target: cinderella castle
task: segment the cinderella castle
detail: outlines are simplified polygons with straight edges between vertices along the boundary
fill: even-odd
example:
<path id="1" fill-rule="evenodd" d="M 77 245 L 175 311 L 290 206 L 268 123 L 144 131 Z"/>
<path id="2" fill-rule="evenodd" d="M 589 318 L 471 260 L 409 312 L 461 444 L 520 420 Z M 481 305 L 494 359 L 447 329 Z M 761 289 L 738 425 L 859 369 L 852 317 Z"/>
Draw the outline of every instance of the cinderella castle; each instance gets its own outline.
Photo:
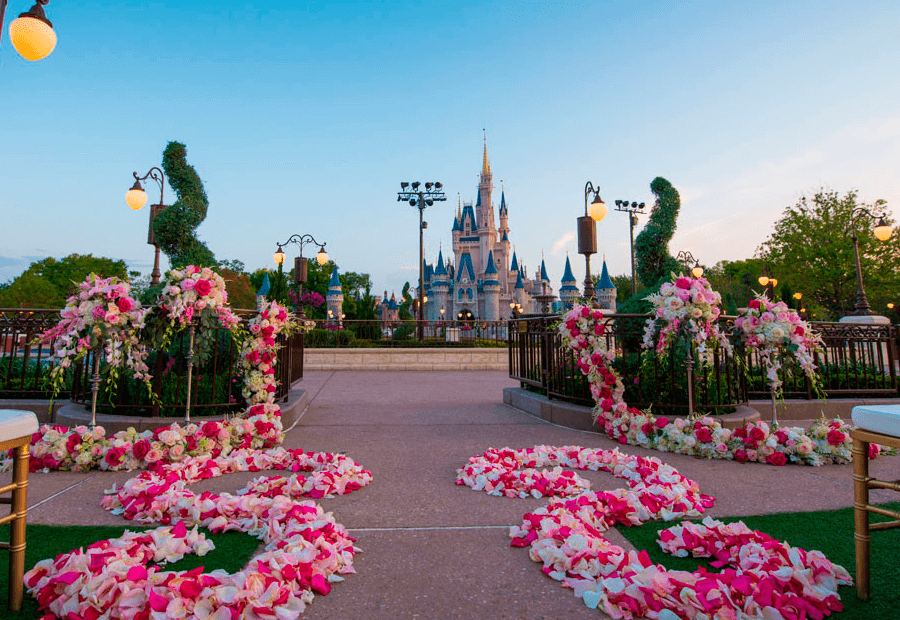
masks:
<path id="1" fill-rule="evenodd" d="M 546 305 L 553 312 L 569 307 L 581 296 L 567 256 L 558 296 L 554 292 L 543 258 L 530 279 L 526 266 L 518 258 L 510 243 L 509 211 L 504 192 L 501 188 L 498 228 L 495 218 L 492 175 L 485 141 L 481 171 L 475 203 L 460 201 L 452 228 L 452 256 L 445 259 L 441 248 L 434 264 L 424 264 L 425 318 L 430 321 L 449 320 L 505 320 L 521 314 L 541 313 Z M 600 280 L 595 288 L 597 303 L 608 312 L 615 312 L 616 289 L 610 278 L 604 260 Z M 398 305 L 394 296 L 388 300 L 386 292 L 377 310 L 383 323 L 397 321 Z"/>

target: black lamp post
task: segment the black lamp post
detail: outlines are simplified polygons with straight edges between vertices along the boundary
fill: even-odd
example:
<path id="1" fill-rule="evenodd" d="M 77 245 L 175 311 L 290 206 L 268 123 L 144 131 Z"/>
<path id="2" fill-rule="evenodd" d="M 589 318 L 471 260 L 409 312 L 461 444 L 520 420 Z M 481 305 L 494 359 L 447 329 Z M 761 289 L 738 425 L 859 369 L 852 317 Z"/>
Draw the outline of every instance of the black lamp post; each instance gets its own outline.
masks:
<path id="1" fill-rule="evenodd" d="M 593 301 L 595 293 L 592 279 L 590 273 L 590 255 L 597 253 L 596 230 L 596 222 L 600 221 L 606 216 L 607 210 L 605 204 L 599 194 L 599 186 L 595 189 L 591 182 L 586 182 L 584 195 L 585 211 L 583 216 L 577 218 L 577 225 L 579 253 L 585 255 L 586 267 L 586 272 L 584 284 L 584 295 L 587 300 Z M 592 194 L 594 197 L 589 208 L 588 199 Z"/>
<path id="2" fill-rule="evenodd" d="M 28 12 L 20 14 L 18 18 L 12 21 L 9 28 L 9 35 L 12 45 L 21 56 L 27 60 L 34 61 L 42 59 L 52 52 L 57 42 L 57 37 L 42 7 L 48 4 L 50 0 L 36 0 L 35 4 Z M 8 0 L 0 0 L 0 38 L 2 38 L 2 28 Z"/>
<path id="3" fill-rule="evenodd" d="M 302 294 L 302 287 L 307 281 L 307 259 L 302 255 L 303 251 L 303 246 L 308 243 L 312 243 L 319 246 L 319 251 L 316 256 L 316 260 L 319 265 L 323 266 L 328 262 L 329 258 L 328 254 L 325 249 L 325 243 L 320 243 L 308 234 L 292 234 L 285 242 L 277 243 L 277 249 L 274 255 L 274 260 L 279 268 L 279 276 L 282 276 L 282 266 L 285 256 L 282 248 L 287 244 L 292 243 L 299 246 L 299 254 L 294 261 L 294 273 L 293 280 L 298 286 L 298 292 Z M 300 309 L 302 314 L 302 305 Z"/>
<path id="4" fill-rule="evenodd" d="M 419 264 L 419 284 L 418 288 L 420 300 L 424 300 L 424 245 L 423 232 L 427 225 L 423 218 L 424 209 L 428 206 L 432 206 L 436 201 L 446 201 L 442 183 L 438 182 L 424 182 L 424 190 L 421 189 L 422 184 L 418 182 L 400 182 L 401 190 L 398 194 L 397 201 L 408 201 L 411 206 L 418 208 L 420 214 L 419 235 L 420 239 Z M 417 310 L 417 335 L 420 340 L 424 340 L 424 303 L 419 303 Z"/>
<path id="5" fill-rule="evenodd" d="M 874 231 L 875 237 L 880 241 L 886 241 L 892 236 L 892 230 L 885 220 L 883 215 L 874 213 L 863 207 L 857 207 L 851 213 L 851 238 L 853 242 L 855 258 L 855 266 L 857 278 L 857 294 L 854 316 L 863 316 L 876 314 L 871 309 L 864 291 L 856 225 L 859 218 L 864 216 L 877 221 Z"/>
<path id="6" fill-rule="evenodd" d="M 704 270 L 697 259 L 695 259 L 689 251 L 680 251 L 676 257 L 676 260 L 682 263 L 686 272 L 696 278 L 702 277 Z"/>
<path id="7" fill-rule="evenodd" d="M 167 208 L 163 201 L 165 178 L 162 170 L 157 167 L 152 167 L 145 176 L 139 177 L 136 172 L 132 172 L 135 179 L 134 185 L 126 192 L 126 203 L 134 210 L 139 210 L 146 204 L 148 197 L 140 182 L 149 178 L 153 179 L 160 187 L 160 196 L 159 203 L 151 206 L 148 233 L 148 244 L 153 245 L 155 249 L 153 269 L 151 273 L 151 286 L 157 286 L 160 281 L 160 248 L 156 241 L 154 229 L 154 222 L 157 215 Z"/>
<path id="8" fill-rule="evenodd" d="M 630 202 L 626 200 L 616 200 L 615 202 L 617 211 L 626 212 L 629 214 L 630 233 L 630 254 L 632 278 L 632 295 L 636 295 L 635 259 L 634 261 L 634 238 L 633 231 L 638 221 L 636 214 L 638 213 L 643 214 L 645 203 Z"/>

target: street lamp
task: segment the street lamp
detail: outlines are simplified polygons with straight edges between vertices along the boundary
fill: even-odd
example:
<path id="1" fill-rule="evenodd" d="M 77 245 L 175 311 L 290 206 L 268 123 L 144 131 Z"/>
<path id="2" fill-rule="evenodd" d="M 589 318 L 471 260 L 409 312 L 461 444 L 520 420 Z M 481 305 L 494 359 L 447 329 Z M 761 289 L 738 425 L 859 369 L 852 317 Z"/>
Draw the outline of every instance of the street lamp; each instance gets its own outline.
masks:
<path id="1" fill-rule="evenodd" d="M 690 252 L 686 251 L 680 251 L 675 259 L 683 264 L 685 271 L 687 271 L 696 278 L 702 277 L 704 270 L 700 265 L 698 260 L 694 258 Z M 689 264 L 693 262 L 693 267 Z"/>
<path id="2" fill-rule="evenodd" d="M 298 286 L 298 291 L 302 292 L 302 287 L 307 281 L 307 260 L 303 255 L 303 246 L 308 243 L 312 243 L 319 246 L 319 250 L 316 256 L 316 260 L 319 265 L 323 266 L 328 262 L 329 258 L 328 254 L 325 249 L 326 242 L 320 243 L 308 234 L 292 234 L 285 242 L 277 243 L 277 249 L 273 257 L 279 269 L 279 281 L 283 272 L 282 265 L 285 259 L 285 255 L 283 251 L 283 246 L 292 243 L 299 246 L 299 254 L 294 261 L 294 275 L 293 280 Z M 302 315 L 302 306 L 300 311 Z"/>
<path id="3" fill-rule="evenodd" d="M 638 221 L 636 213 L 642 213 L 645 206 L 644 202 L 639 203 L 635 202 L 630 202 L 626 200 L 616 200 L 615 202 L 617 211 L 626 212 L 629 214 L 630 233 L 630 252 L 632 279 L 632 295 L 636 294 L 635 260 L 634 259 L 634 238 L 633 231 Z"/>
<path id="4" fill-rule="evenodd" d="M 857 277 L 857 296 L 855 310 L 852 314 L 858 316 L 875 314 L 871 309 L 864 291 L 856 227 L 856 223 L 859 218 L 864 215 L 869 218 L 877 221 L 874 231 L 875 238 L 883 242 L 888 240 L 892 234 L 892 230 L 885 220 L 882 214 L 876 214 L 863 207 L 858 207 L 851 212 L 851 225 L 852 231 L 851 238 L 853 242 L 855 258 L 855 265 Z"/>
<path id="5" fill-rule="evenodd" d="M 35 4 L 28 12 L 20 14 L 18 18 L 11 22 L 9 28 L 9 35 L 12 45 L 21 56 L 27 60 L 34 61 L 41 60 L 50 54 L 56 46 L 57 37 L 42 7 L 47 5 L 50 0 L 36 0 Z M 2 37 L 2 27 L 7 4 L 7 0 L 0 0 L 0 37 Z"/>
<path id="6" fill-rule="evenodd" d="M 151 287 L 160 284 L 160 248 L 156 240 L 153 223 L 158 214 L 167 208 L 163 201 L 165 178 L 162 170 L 154 166 L 144 176 L 140 177 L 133 171 L 135 181 L 132 187 L 126 193 L 126 202 L 132 210 L 138 211 L 147 203 L 148 197 L 140 182 L 149 178 L 153 179 L 160 187 L 160 195 L 159 204 L 151 205 L 148 234 L 148 244 L 155 246 L 153 269 L 151 273 Z"/>
<path id="7" fill-rule="evenodd" d="M 586 299 L 594 300 L 594 288 L 590 273 L 590 255 L 597 252 L 596 231 L 596 222 L 603 220 L 607 213 L 607 208 L 599 194 L 599 186 L 595 189 L 590 181 L 585 184 L 585 215 L 577 218 L 577 225 L 579 253 L 585 255 L 586 267 L 586 272 L 584 284 L 584 294 Z M 594 197 L 589 206 L 588 200 L 592 193 Z"/>
<path id="8" fill-rule="evenodd" d="M 766 296 L 772 301 L 774 301 L 774 290 L 778 283 L 778 279 L 764 274 L 758 278 L 758 281 L 761 286 L 765 287 L 766 291 Z M 766 274 L 770 271 L 767 264 L 764 270 Z"/>
<path id="9" fill-rule="evenodd" d="M 421 188 L 422 184 L 418 182 L 400 182 L 401 190 L 398 194 L 397 201 L 408 201 L 410 205 L 419 209 L 420 216 L 419 233 L 420 240 L 419 265 L 419 292 L 424 291 L 424 243 L 423 232 L 427 225 L 423 218 L 424 209 L 428 206 L 432 206 L 436 201 L 446 201 L 442 183 L 438 182 L 424 182 L 424 192 Z M 419 340 L 424 340 L 424 303 L 419 303 L 417 317 L 417 331 Z"/>

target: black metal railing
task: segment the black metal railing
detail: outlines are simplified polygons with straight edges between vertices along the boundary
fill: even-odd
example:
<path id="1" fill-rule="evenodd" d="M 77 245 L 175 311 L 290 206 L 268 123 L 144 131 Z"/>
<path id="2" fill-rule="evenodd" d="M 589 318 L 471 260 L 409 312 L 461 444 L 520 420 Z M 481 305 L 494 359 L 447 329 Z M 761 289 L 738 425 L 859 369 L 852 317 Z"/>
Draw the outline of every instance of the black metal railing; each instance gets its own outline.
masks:
<path id="1" fill-rule="evenodd" d="M 624 399 L 631 406 L 643 409 L 651 406 L 657 414 L 686 414 L 688 410 L 688 393 L 692 397 L 691 410 L 702 412 L 728 412 L 747 402 L 746 384 L 736 361 L 720 350 L 713 351 L 710 364 L 701 366 L 695 353 L 692 391 L 687 389 L 687 375 L 683 370 L 687 352 L 674 349 L 661 359 L 653 352 L 644 351 L 641 347 L 645 315 L 610 315 L 603 320 L 605 330 L 603 336 L 608 350 L 616 351 L 616 359 L 611 364 L 622 379 L 625 390 Z M 587 380 L 578 366 L 575 352 L 562 347 L 562 338 L 555 326 L 561 318 L 555 315 L 537 315 L 510 322 L 510 377 L 551 398 L 588 406 L 595 404 Z"/>
<path id="2" fill-rule="evenodd" d="M 45 331 L 59 322 L 59 310 L 0 309 L 0 398 L 50 398 L 53 394 L 48 378 L 54 362 L 52 341 L 39 347 L 27 345 Z M 150 398 L 144 385 L 130 377 L 128 370 L 122 369 L 112 389 L 107 390 L 109 375 L 103 375 L 97 409 L 103 412 L 128 415 L 138 413 L 156 416 L 177 416 L 183 413 L 186 403 L 186 368 L 187 334 L 183 332 L 176 335 L 166 351 L 150 351 L 147 362 L 153 376 L 152 387 L 160 402 Z M 199 415 L 237 411 L 244 407 L 238 345 L 231 332 L 223 328 L 204 330 L 197 342 L 204 341 L 204 355 L 196 356 L 192 373 L 191 408 Z M 293 383 L 303 377 L 304 336 L 301 332 L 288 337 L 279 336 L 276 401 L 286 401 Z M 89 404 L 91 400 L 90 371 L 94 356 L 92 351 L 79 363 L 73 365 L 58 396 L 80 404 Z M 235 311 L 245 323 L 256 314 L 252 311 Z"/>
<path id="3" fill-rule="evenodd" d="M 423 321 L 423 341 L 418 338 L 417 319 L 383 323 L 377 320 L 318 320 L 313 331 L 306 335 L 306 347 L 311 348 L 385 347 L 505 347 L 508 339 L 508 325 L 506 321 L 493 321 L 473 320 L 469 321 L 451 320 Z"/>
<path id="4" fill-rule="evenodd" d="M 815 355 L 823 393 L 828 398 L 853 397 L 900 397 L 897 378 L 898 329 L 892 326 L 821 322 L 811 326 L 823 335 L 824 351 Z M 639 408 L 651 405 L 657 413 L 684 413 L 687 409 L 686 374 L 682 367 L 686 361 L 684 352 L 677 349 L 661 360 L 653 353 L 644 351 L 640 347 L 646 315 L 610 315 L 604 319 L 606 344 L 618 353 L 613 365 L 623 379 L 626 403 Z M 563 350 L 561 337 L 554 327 L 561 319 L 556 315 L 530 315 L 510 323 L 509 359 L 510 377 L 552 398 L 589 406 L 594 404 L 586 378 L 577 366 L 574 352 Z M 693 411 L 726 411 L 751 399 L 768 399 L 770 395 L 765 369 L 754 352 L 741 361 L 730 358 L 721 350 L 714 350 L 711 365 L 703 368 L 694 360 Z M 813 400 L 818 397 L 810 382 L 787 355 L 783 361 L 784 398 Z M 722 317 L 723 330 L 730 333 L 733 317 Z"/>
<path id="5" fill-rule="evenodd" d="M 41 346 L 29 344 L 45 330 L 56 325 L 59 320 L 59 310 L 47 309 L 0 309 L 0 398 L 49 398 L 52 392 L 49 380 L 49 374 L 53 358 L 52 342 Z M 68 388 L 60 394 L 68 397 Z"/>

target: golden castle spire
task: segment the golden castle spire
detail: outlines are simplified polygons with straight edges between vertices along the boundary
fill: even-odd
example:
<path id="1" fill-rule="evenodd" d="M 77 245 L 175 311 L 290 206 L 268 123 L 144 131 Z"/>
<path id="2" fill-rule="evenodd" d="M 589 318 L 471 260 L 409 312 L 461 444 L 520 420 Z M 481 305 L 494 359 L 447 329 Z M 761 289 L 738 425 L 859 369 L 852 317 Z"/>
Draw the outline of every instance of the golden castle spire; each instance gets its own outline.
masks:
<path id="1" fill-rule="evenodd" d="M 484 136 L 484 144 L 483 161 L 482 174 L 483 176 L 490 175 L 491 171 L 490 172 L 490 167 L 488 159 L 486 143 L 486 130 Z"/>

